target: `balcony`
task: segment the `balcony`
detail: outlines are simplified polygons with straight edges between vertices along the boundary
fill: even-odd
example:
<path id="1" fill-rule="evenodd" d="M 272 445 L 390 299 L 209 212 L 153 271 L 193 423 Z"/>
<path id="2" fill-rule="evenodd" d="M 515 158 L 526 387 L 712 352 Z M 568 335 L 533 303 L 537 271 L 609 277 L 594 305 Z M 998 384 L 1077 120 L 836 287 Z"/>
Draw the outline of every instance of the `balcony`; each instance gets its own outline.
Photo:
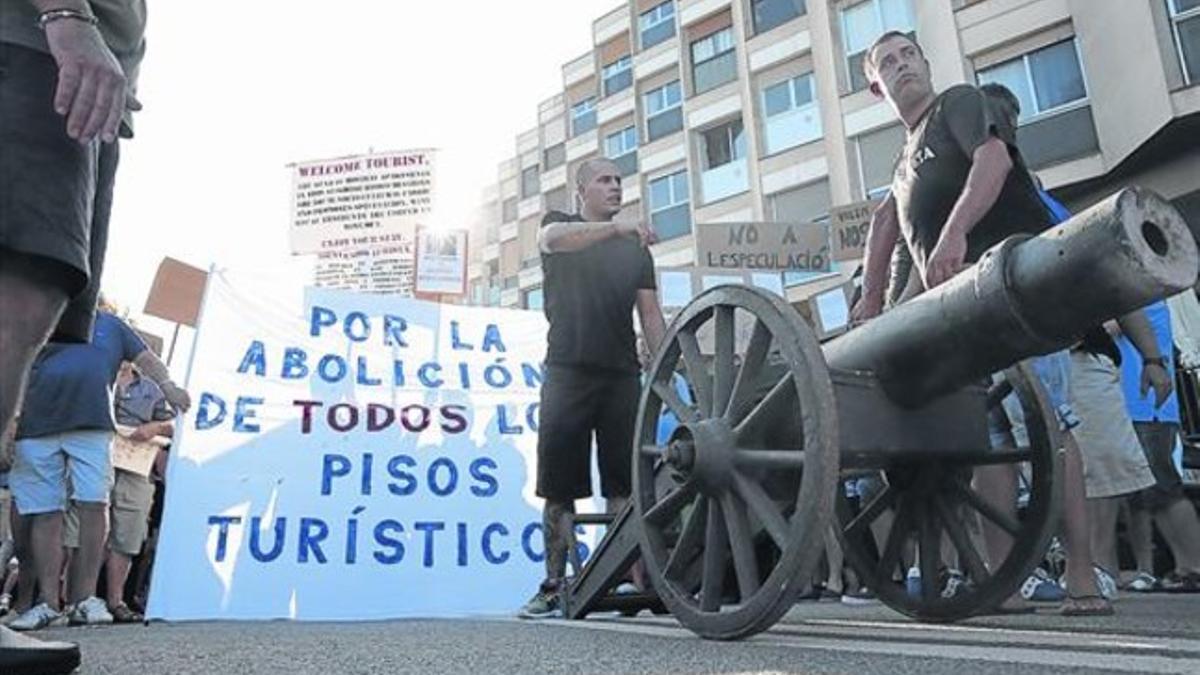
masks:
<path id="1" fill-rule="evenodd" d="M 705 171 L 701 175 L 701 192 L 703 203 L 708 204 L 749 190 L 747 164 L 746 159 L 739 159 Z"/>

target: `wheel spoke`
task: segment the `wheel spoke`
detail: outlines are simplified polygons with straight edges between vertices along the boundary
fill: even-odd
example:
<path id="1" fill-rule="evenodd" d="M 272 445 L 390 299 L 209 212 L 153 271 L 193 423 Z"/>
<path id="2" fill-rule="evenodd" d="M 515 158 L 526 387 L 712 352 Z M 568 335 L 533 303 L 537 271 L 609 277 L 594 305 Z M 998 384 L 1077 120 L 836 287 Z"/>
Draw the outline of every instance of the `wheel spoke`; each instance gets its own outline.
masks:
<path id="1" fill-rule="evenodd" d="M 725 413 L 732 393 L 735 370 L 734 364 L 735 334 L 734 307 L 730 305 L 721 305 L 715 309 L 715 342 L 712 417 L 722 417 Z"/>
<path id="2" fill-rule="evenodd" d="M 664 446 L 653 445 L 651 444 L 648 444 L 640 446 L 640 453 L 645 456 L 654 459 L 659 459 L 664 456 L 666 449 Z"/>
<path id="3" fill-rule="evenodd" d="M 699 409 L 702 414 L 712 410 L 712 382 L 704 362 L 695 333 L 685 328 L 681 328 L 677 335 L 682 355 L 687 371 L 687 377 L 695 393 Z"/>
<path id="4" fill-rule="evenodd" d="M 734 487 L 738 494 L 747 505 L 750 511 L 760 521 L 775 544 L 782 552 L 788 543 L 788 523 L 775 504 L 759 484 L 755 483 L 740 472 L 734 472 Z"/>
<path id="5" fill-rule="evenodd" d="M 793 382 L 793 376 L 790 370 L 775 384 L 765 397 L 754 406 L 744 419 L 738 422 L 735 428 L 735 435 L 739 440 L 757 429 L 761 425 L 773 423 L 768 414 L 780 397 L 786 396 Z"/>
<path id="6" fill-rule="evenodd" d="M 989 410 L 999 405 L 1014 390 L 1012 384 L 1005 378 L 990 387 L 987 394 L 987 406 Z"/>
<path id="7" fill-rule="evenodd" d="M 863 529 L 872 523 L 886 510 L 895 504 L 899 493 L 889 485 L 885 485 L 882 491 L 876 495 L 860 513 L 853 518 L 844 530 L 844 538 L 851 539 L 857 537 Z"/>
<path id="8" fill-rule="evenodd" d="M 671 517 L 677 514 L 695 496 L 696 488 L 693 483 L 687 482 L 659 500 L 643 514 L 643 520 L 651 524 L 661 526 L 669 522 Z"/>
<path id="9" fill-rule="evenodd" d="M 689 424 L 699 421 L 699 413 L 695 408 L 684 403 L 671 384 L 662 382 L 654 382 L 651 389 L 669 409 L 681 423 Z"/>
<path id="10" fill-rule="evenodd" d="M 752 330 L 751 337 L 735 380 L 733 388 L 725 414 L 726 419 L 732 422 L 740 419 L 746 404 L 745 400 L 753 389 L 763 365 L 771 343 L 771 334 L 765 323 L 760 320 L 756 320 Z"/>
<path id="11" fill-rule="evenodd" d="M 671 578 L 678 578 L 686 569 L 686 565 L 694 558 L 691 554 L 700 546 L 706 528 L 708 500 L 705 496 L 701 495 L 695 502 L 691 511 L 686 517 L 679 537 L 674 548 L 668 556 L 664 569 L 664 576 Z"/>
<path id="12" fill-rule="evenodd" d="M 744 509 L 732 492 L 727 492 L 721 497 L 721 502 L 737 580 L 741 602 L 745 603 L 759 588 L 758 568 L 753 544 L 745 514 Z"/>
<path id="13" fill-rule="evenodd" d="M 989 503 L 980 495 L 968 486 L 955 482 L 954 487 L 956 492 L 974 509 L 1014 538 L 1016 538 L 1020 530 L 1020 524 L 1016 519 Z"/>
<path id="14" fill-rule="evenodd" d="M 935 498 L 935 506 L 947 533 L 958 553 L 967 572 L 977 587 L 985 582 L 990 576 L 986 566 L 971 540 L 969 535 L 954 510 L 947 502 L 944 496 L 938 494 Z"/>
<path id="15" fill-rule="evenodd" d="M 904 499 L 897 505 L 897 513 L 887 537 L 885 544 L 877 565 L 876 575 L 882 584 L 887 582 L 899 561 L 903 546 L 908 537 L 908 533 L 912 516 L 912 508 L 908 499 Z"/>
<path id="16" fill-rule="evenodd" d="M 919 510 L 919 565 L 922 583 L 922 600 L 927 603 L 935 601 L 939 597 L 941 589 L 938 585 L 940 556 L 940 530 L 938 526 L 939 521 L 934 510 L 927 500 Z"/>
<path id="17" fill-rule="evenodd" d="M 734 451 L 734 463 L 736 467 L 771 469 L 789 469 L 798 470 L 803 469 L 805 452 L 798 450 L 779 450 L 745 449 L 739 448 Z"/>
<path id="18" fill-rule="evenodd" d="M 703 559 L 703 571 L 701 597 L 701 610 L 707 612 L 713 612 L 719 610 L 721 603 L 725 570 L 725 551 L 728 544 L 722 513 L 719 502 L 710 498 L 708 502 L 708 514 Z"/>

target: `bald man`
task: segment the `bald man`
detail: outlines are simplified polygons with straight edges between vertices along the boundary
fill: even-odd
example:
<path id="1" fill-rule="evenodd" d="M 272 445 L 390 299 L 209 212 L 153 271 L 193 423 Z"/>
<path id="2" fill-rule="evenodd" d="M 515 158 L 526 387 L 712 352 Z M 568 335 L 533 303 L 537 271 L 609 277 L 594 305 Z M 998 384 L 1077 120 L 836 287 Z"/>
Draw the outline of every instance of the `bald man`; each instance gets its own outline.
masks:
<path id="1" fill-rule="evenodd" d="M 622 206 L 621 174 L 615 164 L 603 158 L 581 163 L 576 172 L 578 214 L 551 211 L 544 216 L 539 236 L 544 282 L 545 312 L 549 325 L 545 380 L 541 389 L 538 458 L 537 494 L 545 500 L 543 515 L 546 576 L 538 591 L 519 612 L 525 619 L 560 615 L 558 594 L 565 574 L 575 500 L 592 496 L 590 462 L 593 433 L 596 441 L 602 493 L 612 514 L 623 508 L 631 492 L 631 453 L 639 392 L 639 362 L 632 313 L 636 307 L 645 341 L 651 353 L 656 352 L 666 329 L 656 291 L 653 260 L 647 247 L 655 240 L 646 224 L 613 221 Z"/>

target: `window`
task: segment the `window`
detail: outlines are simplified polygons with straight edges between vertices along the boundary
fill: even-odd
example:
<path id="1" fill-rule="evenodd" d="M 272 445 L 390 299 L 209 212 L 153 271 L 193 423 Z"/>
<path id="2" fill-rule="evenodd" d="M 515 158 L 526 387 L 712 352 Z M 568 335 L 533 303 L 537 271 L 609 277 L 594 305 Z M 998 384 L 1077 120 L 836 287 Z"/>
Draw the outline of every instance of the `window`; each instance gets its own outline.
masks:
<path id="1" fill-rule="evenodd" d="M 1168 4 L 1174 37 L 1186 81 L 1189 85 L 1200 82 L 1200 0 L 1168 0 Z"/>
<path id="2" fill-rule="evenodd" d="M 765 133 L 764 138 L 766 154 L 771 154 L 815 140 L 822 136 L 822 123 L 816 99 L 815 77 L 809 73 L 767 86 L 763 91 L 763 105 Z"/>
<path id="3" fill-rule="evenodd" d="M 643 96 L 647 127 L 647 141 L 653 141 L 682 129 L 683 122 L 681 104 L 682 99 L 681 84 L 678 79 L 663 86 L 648 92 Z"/>
<path id="4" fill-rule="evenodd" d="M 536 196 L 540 190 L 539 170 L 536 165 L 523 169 L 521 175 L 521 198 L 525 199 Z"/>
<path id="5" fill-rule="evenodd" d="M 632 85 L 632 63 L 630 55 L 625 55 L 614 62 L 604 66 L 602 73 L 604 96 L 610 96 L 627 88 Z"/>
<path id="6" fill-rule="evenodd" d="M 502 206 L 502 222 L 506 223 L 514 221 L 517 219 L 517 197 L 512 197 L 503 201 Z"/>
<path id="7" fill-rule="evenodd" d="M 856 155 L 858 160 L 860 182 L 865 197 L 872 199 L 879 198 L 886 194 L 890 188 L 896 160 L 903 147 L 905 140 L 905 133 L 902 125 L 896 125 L 861 135 L 854 139 Z"/>
<path id="8" fill-rule="evenodd" d="M 502 281 L 502 286 L 503 290 L 509 290 L 516 289 L 519 284 L 519 277 L 514 275 L 512 276 L 504 277 Z"/>
<path id="9" fill-rule="evenodd" d="M 630 126 L 605 137 L 604 149 L 606 157 L 613 160 L 620 170 L 622 178 L 637 173 L 637 138 L 636 127 Z"/>
<path id="10" fill-rule="evenodd" d="M 691 43 L 691 50 L 693 74 L 693 87 L 696 94 L 703 93 L 735 79 L 737 74 L 733 38 L 731 26 Z"/>
<path id="11" fill-rule="evenodd" d="M 746 154 L 746 137 L 741 119 L 737 119 L 701 133 L 703 172 L 701 178 L 701 190 L 704 203 L 710 203 L 748 190 L 748 179 L 745 160 Z"/>
<path id="12" fill-rule="evenodd" d="M 717 168 L 731 162 L 745 157 L 745 136 L 742 121 L 738 119 L 709 130 L 702 133 L 704 169 L 710 169 Z"/>
<path id="13" fill-rule="evenodd" d="M 595 108 L 595 97 L 590 97 L 572 106 L 571 117 L 572 137 L 585 133 L 595 128 L 597 121 L 597 116 Z"/>
<path id="14" fill-rule="evenodd" d="M 1009 87 L 1021 102 L 1020 122 L 1024 123 L 1032 118 L 1056 111 L 1086 99 L 1087 93 L 1074 39 L 1070 39 L 1029 53 L 1017 58 L 980 71 L 977 76 L 979 83 L 999 83 Z"/>
<path id="15" fill-rule="evenodd" d="M 646 49 L 675 36 L 675 9 L 673 0 L 669 0 L 641 14 L 639 22 L 642 49 Z"/>
<path id="16" fill-rule="evenodd" d="M 804 0 L 752 0 L 752 9 L 754 29 L 756 34 L 763 33 L 804 14 L 806 9 Z"/>
<path id="17" fill-rule="evenodd" d="M 821 222 L 828 220 L 831 202 L 830 184 L 828 180 L 822 180 L 815 183 L 782 191 L 769 196 L 767 213 L 772 221 L 800 223 Z"/>
<path id="18" fill-rule="evenodd" d="M 687 171 L 683 170 L 673 174 L 654 179 L 649 182 L 649 206 L 652 226 L 661 242 L 688 234 L 691 230 L 691 225 L 689 208 L 690 198 Z"/>
<path id="19" fill-rule="evenodd" d="M 539 287 L 528 290 L 523 293 L 522 305 L 527 309 L 534 310 L 539 310 L 543 308 L 544 302 L 544 293 L 543 288 Z"/>
<path id="20" fill-rule="evenodd" d="M 896 30 L 908 33 L 915 38 L 915 21 L 909 0 L 868 0 L 841 10 L 842 37 L 846 55 L 851 92 L 866 88 L 868 82 L 863 71 L 863 63 L 867 50 L 879 36 L 888 31 Z"/>
<path id="21" fill-rule="evenodd" d="M 572 210 L 567 188 L 564 186 L 552 190 L 546 193 L 545 198 L 545 208 L 547 211 L 552 210 L 563 212 L 569 212 Z"/>
<path id="22" fill-rule="evenodd" d="M 566 156 L 564 143 L 560 143 L 546 149 L 543 154 L 543 165 L 547 171 L 563 164 Z"/>

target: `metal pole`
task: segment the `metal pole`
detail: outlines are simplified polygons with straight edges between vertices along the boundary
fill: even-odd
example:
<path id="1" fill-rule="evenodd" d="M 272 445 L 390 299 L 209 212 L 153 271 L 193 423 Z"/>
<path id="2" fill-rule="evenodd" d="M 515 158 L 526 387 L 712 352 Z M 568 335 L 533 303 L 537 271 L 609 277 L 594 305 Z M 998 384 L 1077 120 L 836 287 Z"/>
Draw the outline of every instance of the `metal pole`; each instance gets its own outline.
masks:
<path id="1" fill-rule="evenodd" d="M 165 365 L 170 366 L 173 356 L 180 328 L 180 324 L 176 322 L 174 329 Z"/>

